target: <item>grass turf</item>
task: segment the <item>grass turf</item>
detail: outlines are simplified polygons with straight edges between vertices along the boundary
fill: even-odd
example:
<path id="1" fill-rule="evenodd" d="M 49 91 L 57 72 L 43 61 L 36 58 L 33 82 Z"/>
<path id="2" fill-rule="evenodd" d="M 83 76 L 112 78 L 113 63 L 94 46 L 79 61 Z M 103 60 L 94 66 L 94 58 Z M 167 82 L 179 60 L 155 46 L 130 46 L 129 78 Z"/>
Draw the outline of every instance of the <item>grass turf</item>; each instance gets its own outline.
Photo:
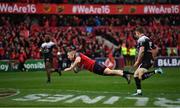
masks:
<path id="1" fill-rule="evenodd" d="M 86 106 L 91 107 L 120 107 L 118 106 L 127 107 L 132 107 L 134 106 L 139 107 L 136 104 L 136 100 L 132 99 L 128 99 L 135 90 L 135 86 L 133 78 L 130 85 L 127 84 L 126 80 L 121 77 L 115 76 L 101 76 L 85 71 L 81 71 L 80 73 L 76 74 L 72 72 L 67 72 L 60 76 L 56 73 L 52 73 L 52 80 L 51 84 L 46 84 L 46 76 L 45 72 L 0 72 L 0 89 L 6 89 L 11 88 L 19 91 L 20 93 L 17 95 L 9 97 L 0 97 L 0 107 L 14 107 L 12 106 L 21 107 L 57 107 L 55 106 L 62 107 L 70 107 L 75 106 L 82 107 Z M 177 101 L 173 104 L 169 103 L 171 105 L 175 105 L 180 107 L 180 101 L 175 100 L 180 98 L 180 68 L 164 68 L 165 73 L 162 75 L 155 75 L 148 79 L 142 82 L 143 93 L 143 97 L 148 98 L 148 102 L 141 106 L 151 107 L 158 106 L 154 104 L 159 99 L 156 99 L 160 97 L 172 100 L 173 101 Z M 72 97 L 64 100 L 60 100 L 56 102 L 47 102 L 38 101 L 38 99 L 34 100 L 24 101 L 16 101 L 13 99 L 22 98 L 27 95 L 34 94 L 45 94 L 49 95 L 41 98 L 42 99 L 51 99 L 47 97 L 53 97 L 57 94 L 62 95 L 73 95 Z M 80 100 L 75 101 L 69 104 L 67 101 L 82 95 L 88 96 L 91 100 L 99 96 L 105 96 L 101 100 L 92 104 L 89 104 Z M 104 104 L 105 100 L 106 101 L 113 96 L 116 96 L 120 98 L 112 104 Z"/>

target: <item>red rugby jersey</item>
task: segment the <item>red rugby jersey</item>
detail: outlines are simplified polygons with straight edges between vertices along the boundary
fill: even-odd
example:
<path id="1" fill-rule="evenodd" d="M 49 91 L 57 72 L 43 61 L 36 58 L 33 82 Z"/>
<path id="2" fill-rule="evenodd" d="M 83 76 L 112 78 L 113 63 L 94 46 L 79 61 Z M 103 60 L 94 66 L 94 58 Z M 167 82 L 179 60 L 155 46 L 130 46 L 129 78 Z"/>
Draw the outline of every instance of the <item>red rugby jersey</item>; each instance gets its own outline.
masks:
<path id="1" fill-rule="evenodd" d="M 83 68 L 88 70 L 92 72 L 94 67 L 95 61 L 96 60 L 93 60 L 85 55 L 81 53 L 79 53 L 79 57 L 81 58 L 81 62 L 79 64 L 80 67 L 84 67 Z"/>

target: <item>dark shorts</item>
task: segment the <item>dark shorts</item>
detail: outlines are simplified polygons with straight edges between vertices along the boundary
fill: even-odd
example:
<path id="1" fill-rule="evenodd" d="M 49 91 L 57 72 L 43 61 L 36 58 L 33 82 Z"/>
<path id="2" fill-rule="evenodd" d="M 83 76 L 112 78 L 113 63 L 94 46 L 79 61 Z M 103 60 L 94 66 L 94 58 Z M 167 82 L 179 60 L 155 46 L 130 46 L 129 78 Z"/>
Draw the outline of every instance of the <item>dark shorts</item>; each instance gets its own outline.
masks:
<path id="1" fill-rule="evenodd" d="M 96 61 L 93 69 L 93 72 L 99 75 L 104 75 L 104 71 L 107 67 L 104 65 L 100 63 L 97 62 Z"/>
<path id="2" fill-rule="evenodd" d="M 45 65 L 47 62 L 51 64 L 53 63 L 53 58 L 49 57 L 48 57 L 44 58 Z"/>
<path id="3" fill-rule="evenodd" d="M 140 64 L 140 68 L 144 68 L 147 69 L 151 68 L 154 62 L 152 55 L 153 54 L 149 52 L 145 54 L 142 60 L 142 63 Z"/>

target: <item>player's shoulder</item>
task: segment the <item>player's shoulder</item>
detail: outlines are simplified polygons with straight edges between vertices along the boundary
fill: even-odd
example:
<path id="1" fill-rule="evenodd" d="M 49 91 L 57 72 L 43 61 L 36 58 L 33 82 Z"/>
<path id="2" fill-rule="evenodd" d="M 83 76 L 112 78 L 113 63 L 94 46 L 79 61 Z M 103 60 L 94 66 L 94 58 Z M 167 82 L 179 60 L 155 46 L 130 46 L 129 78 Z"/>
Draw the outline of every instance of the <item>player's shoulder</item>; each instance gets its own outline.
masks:
<path id="1" fill-rule="evenodd" d="M 54 45 L 55 45 L 55 43 L 51 41 L 45 44 L 50 47 Z"/>
<path id="2" fill-rule="evenodd" d="M 41 44 L 41 47 L 44 47 L 48 44 L 45 42 Z"/>
<path id="3" fill-rule="evenodd" d="M 150 39 L 146 36 L 144 35 L 138 39 L 138 43 L 146 42 L 146 41 Z"/>
<path id="4" fill-rule="evenodd" d="M 84 58 L 88 57 L 87 56 L 80 52 L 77 52 L 76 55 L 76 57 Z"/>
<path id="5" fill-rule="evenodd" d="M 48 45 L 54 45 L 55 43 L 51 41 L 46 44 Z"/>
<path id="6" fill-rule="evenodd" d="M 76 57 L 79 57 L 83 54 L 79 52 L 76 52 L 75 56 L 76 54 Z"/>
<path id="7" fill-rule="evenodd" d="M 56 44 L 54 42 L 50 41 L 49 44 Z"/>

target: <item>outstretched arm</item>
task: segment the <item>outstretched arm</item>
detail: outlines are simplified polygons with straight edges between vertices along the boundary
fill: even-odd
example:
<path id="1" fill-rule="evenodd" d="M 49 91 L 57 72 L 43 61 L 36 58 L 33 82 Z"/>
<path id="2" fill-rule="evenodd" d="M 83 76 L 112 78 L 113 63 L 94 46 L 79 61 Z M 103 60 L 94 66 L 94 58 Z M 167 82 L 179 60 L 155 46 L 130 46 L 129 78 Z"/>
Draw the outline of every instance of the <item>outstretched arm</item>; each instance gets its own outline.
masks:
<path id="1" fill-rule="evenodd" d="M 74 69 L 78 64 L 79 62 L 80 64 L 81 58 L 80 57 L 76 57 L 76 58 L 73 64 L 70 64 L 72 65 L 68 68 L 64 69 L 64 71 L 70 71 Z"/>

